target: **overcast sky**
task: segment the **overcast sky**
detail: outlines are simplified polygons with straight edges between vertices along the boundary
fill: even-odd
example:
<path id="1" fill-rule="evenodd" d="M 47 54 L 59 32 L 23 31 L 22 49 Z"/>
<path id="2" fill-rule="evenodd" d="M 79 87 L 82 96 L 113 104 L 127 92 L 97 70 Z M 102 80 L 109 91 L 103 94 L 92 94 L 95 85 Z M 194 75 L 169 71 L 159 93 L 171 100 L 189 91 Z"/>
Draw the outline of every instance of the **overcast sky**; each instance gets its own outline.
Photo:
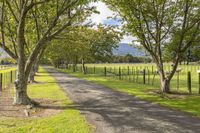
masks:
<path id="1" fill-rule="evenodd" d="M 109 17 L 113 17 L 115 13 L 108 8 L 107 5 L 103 4 L 105 3 L 99 2 L 95 2 L 97 3 L 93 3 L 92 5 L 97 7 L 97 10 L 101 13 L 99 14 L 93 14 L 90 18 L 92 21 L 93 22 L 97 24 L 101 24 L 114 25 L 120 25 L 120 23 L 115 20 L 108 18 Z M 133 39 L 133 37 L 129 36 L 124 36 L 124 37 L 121 41 L 121 43 L 131 43 L 131 42 Z"/>

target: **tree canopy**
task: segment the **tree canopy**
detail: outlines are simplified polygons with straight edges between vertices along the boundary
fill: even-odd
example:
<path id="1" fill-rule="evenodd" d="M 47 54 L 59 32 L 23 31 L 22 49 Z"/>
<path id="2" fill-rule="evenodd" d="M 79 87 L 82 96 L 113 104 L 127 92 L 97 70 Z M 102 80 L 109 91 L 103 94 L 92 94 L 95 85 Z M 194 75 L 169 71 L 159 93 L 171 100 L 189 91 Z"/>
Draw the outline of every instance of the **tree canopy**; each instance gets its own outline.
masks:
<path id="1" fill-rule="evenodd" d="M 153 60 L 156 64 L 160 75 L 161 81 L 161 90 L 164 92 L 169 92 L 170 90 L 169 85 L 178 65 L 180 59 L 183 54 L 193 43 L 197 42 L 199 33 L 200 23 L 200 1 L 190 0 L 151 0 L 153 1 L 145 0 L 124 0 L 120 1 L 116 0 L 104 0 L 113 10 L 117 11 L 121 18 L 124 22 L 124 29 L 131 34 L 137 38 L 137 40 L 145 49 L 151 56 Z M 163 67 L 164 48 L 170 49 L 173 56 L 172 60 L 171 60 L 174 64 L 174 66 L 170 73 L 171 74 L 165 74 Z"/>

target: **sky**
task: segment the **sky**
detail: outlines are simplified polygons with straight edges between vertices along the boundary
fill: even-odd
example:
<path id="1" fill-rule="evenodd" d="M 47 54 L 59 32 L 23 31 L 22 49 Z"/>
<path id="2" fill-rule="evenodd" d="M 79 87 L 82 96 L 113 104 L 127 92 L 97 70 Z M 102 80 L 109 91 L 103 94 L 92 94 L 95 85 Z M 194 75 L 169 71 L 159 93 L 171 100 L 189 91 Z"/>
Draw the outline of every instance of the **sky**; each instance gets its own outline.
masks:
<path id="1" fill-rule="evenodd" d="M 107 5 L 101 2 L 95 2 L 97 3 L 92 3 L 92 6 L 96 6 L 97 11 L 101 12 L 99 13 L 101 14 L 92 14 L 90 18 L 88 19 L 91 19 L 92 22 L 98 24 L 114 25 L 122 26 L 121 25 L 118 21 L 111 18 L 109 17 L 113 17 L 117 14 L 116 13 L 110 10 Z M 121 43 L 131 43 L 134 38 L 131 36 L 125 35 L 121 41 Z"/>

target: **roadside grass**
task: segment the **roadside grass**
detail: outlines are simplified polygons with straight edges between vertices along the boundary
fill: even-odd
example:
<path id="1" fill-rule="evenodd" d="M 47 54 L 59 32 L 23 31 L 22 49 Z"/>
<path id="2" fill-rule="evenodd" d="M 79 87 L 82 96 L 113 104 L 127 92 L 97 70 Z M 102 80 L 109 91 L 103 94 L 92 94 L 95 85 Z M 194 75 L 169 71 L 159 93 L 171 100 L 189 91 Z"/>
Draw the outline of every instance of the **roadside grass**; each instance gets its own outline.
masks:
<path id="1" fill-rule="evenodd" d="M 165 106 L 170 108 L 173 109 L 182 111 L 187 112 L 195 116 L 196 116 L 200 117 L 200 96 L 198 95 L 182 95 L 176 94 L 178 95 L 161 94 L 153 93 L 153 91 L 158 90 L 159 90 L 159 85 L 155 86 L 149 85 L 140 84 L 116 79 L 117 78 L 106 77 L 98 75 L 91 74 L 85 75 L 79 72 L 74 73 L 68 70 L 64 69 L 58 69 L 61 71 L 69 74 L 83 79 L 89 81 L 99 84 L 103 85 L 111 89 L 130 94 L 139 98 L 142 99 L 159 104 L 162 106 Z"/>
<path id="2" fill-rule="evenodd" d="M 31 98 L 57 100 L 62 101 L 58 104 L 64 109 L 60 113 L 53 115 L 49 117 L 39 118 L 11 118 L 3 117 L 5 118 L 0 118 L 0 132 L 9 133 L 87 133 L 91 132 L 91 126 L 86 122 L 85 118 L 81 115 L 79 111 L 75 109 L 73 109 L 73 105 L 69 98 L 62 91 L 56 82 L 54 78 L 50 76 L 46 73 L 44 69 L 40 69 L 39 73 L 36 77 L 37 84 L 33 84 L 28 86 L 28 93 Z"/>

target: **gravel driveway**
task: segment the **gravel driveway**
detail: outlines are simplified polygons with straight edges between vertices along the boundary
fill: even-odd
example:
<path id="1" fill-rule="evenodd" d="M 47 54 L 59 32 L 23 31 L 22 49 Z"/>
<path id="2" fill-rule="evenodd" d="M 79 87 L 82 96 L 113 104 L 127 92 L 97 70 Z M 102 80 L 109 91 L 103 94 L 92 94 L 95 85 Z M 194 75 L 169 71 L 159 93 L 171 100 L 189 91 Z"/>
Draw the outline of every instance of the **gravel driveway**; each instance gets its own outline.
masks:
<path id="1" fill-rule="evenodd" d="M 66 74 L 58 72 L 52 68 L 46 68 L 50 75 L 54 77 L 62 88 L 67 94 L 77 107 L 86 118 L 89 123 L 95 126 L 95 131 L 93 132 L 100 133 L 200 133 L 200 119 L 191 116 L 185 113 L 165 108 L 139 99 L 129 95 L 112 90 L 103 86 L 88 82 L 81 79 L 76 78 Z"/>

